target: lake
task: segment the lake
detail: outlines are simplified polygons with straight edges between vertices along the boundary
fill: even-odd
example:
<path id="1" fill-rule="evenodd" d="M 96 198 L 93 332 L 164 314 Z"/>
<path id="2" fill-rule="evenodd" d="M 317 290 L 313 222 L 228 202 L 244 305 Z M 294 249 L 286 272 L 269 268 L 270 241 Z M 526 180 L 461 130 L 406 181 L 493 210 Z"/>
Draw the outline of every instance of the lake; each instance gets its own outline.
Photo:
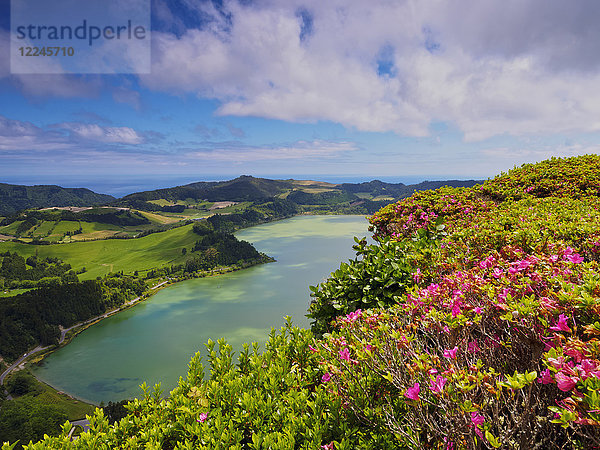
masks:
<path id="1" fill-rule="evenodd" d="M 56 388 L 93 403 L 116 401 L 141 395 L 140 384 L 145 381 L 150 387 L 159 382 L 166 393 L 175 387 L 180 376 L 186 376 L 188 361 L 198 351 L 205 353 L 204 343 L 224 337 L 239 352 L 244 342 L 264 344 L 272 327 L 279 328 L 285 323 L 284 316 L 289 315 L 297 326 L 309 327 L 309 320 L 305 316 L 310 300 L 308 287 L 321 282 L 344 261 L 355 257 L 353 236 L 367 236 L 368 221 L 362 216 L 300 216 L 250 228 L 235 233 L 238 238 L 251 242 L 258 250 L 276 258 L 276 262 L 214 277 L 190 280 L 166 288 L 132 308 L 105 319 L 81 333 L 68 345 L 51 354 L 33 368 L 35 375 Z"/>

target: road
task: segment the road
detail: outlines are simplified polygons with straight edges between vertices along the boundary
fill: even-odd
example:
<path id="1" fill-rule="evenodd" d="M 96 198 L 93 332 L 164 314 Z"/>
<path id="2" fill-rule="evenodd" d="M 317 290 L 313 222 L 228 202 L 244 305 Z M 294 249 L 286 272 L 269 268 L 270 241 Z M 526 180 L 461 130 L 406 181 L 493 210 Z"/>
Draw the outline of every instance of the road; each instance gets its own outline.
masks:
<path id="1" fill-rule="evenodd" d="M 61 335 L 58 343 L 61 344 L 64 342 L 67 332 L 75 328 L 100 320 L 108 317 L 117 312 L 125 306 L 131 306 L 142 298 L 140 296 L 125 303 L 120 307 L 100 315 L 79 323 L 65 329 L 60 326 Z M 4 385 L 4 379 L 19 365 L 26 359 L 32 355 L 48 348 L 50 346 L 43 347 L 38 345 L 37 347 L 21 356 L 18 360 L 5 370 L 0 376 L 0 386 Z M 171 281 L 170 279 L 164 281 L 153 287 L 150 289 L 156 289 Z M 9 400 L 12 399 L 7 397 Z"/>
<path id="2" fill-rule="evenodd" d="M 68 421 L 71 423 L 72 427 L 70 431 L 68 436 L 70 440 L 74 440 L 73 436 L 72 436 L 75 430 L 77 425 L 81 426 L 83 428 L 83 432 L 87 432 L 90 428 L 90 424 L 89 420 L 85 419 L 80 419 L 82 420 Z M 75 439 L 77 438 L 76 436 Z"/>
<path id="3" fill-rule="evenodd" d="M 114 314 L 124 307 L 130 306 L 139 301 L 141 297 L 137 297 L 125 303 L 118 308 L 113 310 L 108 311 L 100 315 L 74 325 L 70 327 L 65 329 L 60 327 L 61 332 L 61 336 L 58 343 L 60 344 L 63 343 L 67 332 L 73 329 L 108 317 Z M 156 289 L 163 285 L 167 283 L 172 280 L 166 280 L 151 288 L 152 289 Z"/>
<path id="4" fill-rule="evenodd" d="M 37 347 L 21 356 L 18 360 L 5 370 L 0 376 L 0 385 L 3 385 L 4 381 L 7 375 L 19 365 L 28 357 L 38 352 L 46 349 L 50 347 L 48 346 L 44 347 L 40 346 L 37 346 Z"/>

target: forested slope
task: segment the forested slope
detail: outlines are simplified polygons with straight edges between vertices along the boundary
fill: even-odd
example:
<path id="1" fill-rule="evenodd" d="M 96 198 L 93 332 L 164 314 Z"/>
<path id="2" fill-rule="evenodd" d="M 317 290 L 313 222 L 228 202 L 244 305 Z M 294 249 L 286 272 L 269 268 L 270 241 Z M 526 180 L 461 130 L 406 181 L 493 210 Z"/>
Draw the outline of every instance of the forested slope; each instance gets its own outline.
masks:
<path id="1" fill-rule="evenodd" d="M 50 185 L 28 186 L 0 183 L 0 216 L 9 215 L 22 210 L 32 208 L 59 206 L 90 206 L 104 204 L 114 200 L 114 197 L 104 194 L 99 194 L 84 188 L 65 188 L 58 186 Z"/>

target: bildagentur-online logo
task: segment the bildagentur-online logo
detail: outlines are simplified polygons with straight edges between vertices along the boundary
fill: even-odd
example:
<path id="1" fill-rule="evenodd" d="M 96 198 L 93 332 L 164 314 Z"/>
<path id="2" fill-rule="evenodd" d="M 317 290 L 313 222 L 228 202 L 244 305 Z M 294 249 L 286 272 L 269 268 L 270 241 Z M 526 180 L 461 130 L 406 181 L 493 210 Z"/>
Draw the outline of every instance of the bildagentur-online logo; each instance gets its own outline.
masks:
<path id="1" fill-rule="evenodd" d="M 16 74 L 49 73 L 149 73 L 151 64 L 150 0 L 71 0 L 11 0 L 11 72 Z"/>

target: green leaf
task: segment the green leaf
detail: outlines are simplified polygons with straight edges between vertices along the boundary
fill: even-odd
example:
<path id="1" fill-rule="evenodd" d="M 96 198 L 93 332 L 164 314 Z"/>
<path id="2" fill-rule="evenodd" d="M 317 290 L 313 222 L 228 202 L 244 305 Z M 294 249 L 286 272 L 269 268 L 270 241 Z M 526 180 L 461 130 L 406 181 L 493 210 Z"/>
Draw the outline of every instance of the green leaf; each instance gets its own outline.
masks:
<path id="1" fill-rule="evenodd" d="M 495 448 L 499 448 L 501 445 L 501 444 L 498 439 L 487 430 L 485 432 L 485 437 L 488 442 Z"/>

